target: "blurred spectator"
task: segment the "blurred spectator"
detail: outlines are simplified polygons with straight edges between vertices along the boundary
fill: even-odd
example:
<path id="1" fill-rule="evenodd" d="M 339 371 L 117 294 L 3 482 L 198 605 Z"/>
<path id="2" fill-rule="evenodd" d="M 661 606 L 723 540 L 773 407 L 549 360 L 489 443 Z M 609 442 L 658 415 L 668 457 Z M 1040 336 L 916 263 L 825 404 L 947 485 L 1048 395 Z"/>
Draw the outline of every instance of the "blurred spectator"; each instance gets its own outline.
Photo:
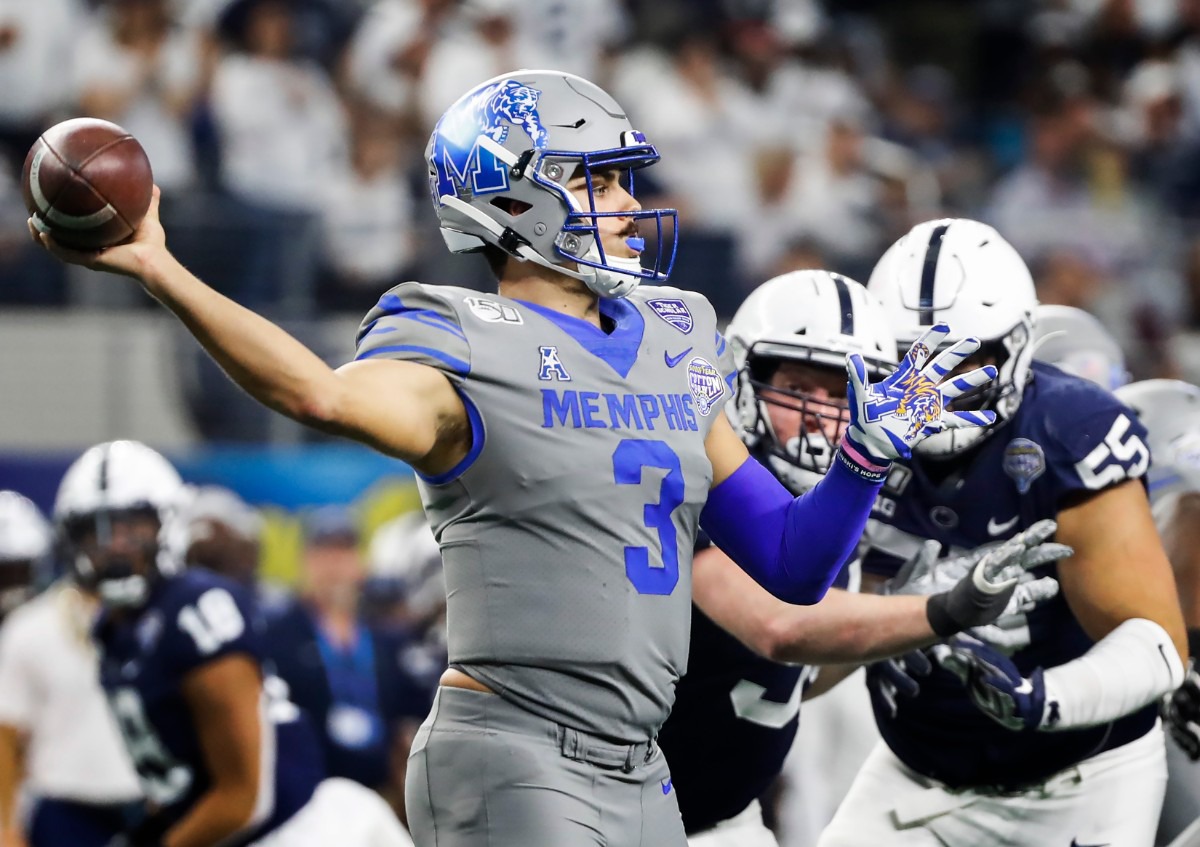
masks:
<path id="1" fill-rule="evenodd" d="M 0 0 L 0 146 L 13 164 L 15 172 L 23 161 L 28 150 L 43 129 L 65 116 L 71 97 L 70 73 L 73 51 L 86 18 L 86 9 L 80 0 Z"/>
<path id="2" fill-rule="evenodd" d="M 195 488 L 182 512 L 181 519 L 186 536 L 185 560 L 188 566 L 203 567 L 237 582 L 256 593 L 260 593 L 258 573 L 263 520 L 257 510 L 250 506 L 233 491 L 221 486 L 210 485 Z"/>
<path id="3" fill-rule="evenodd" d="M 50 528 L 34 504 L 13 491 L 0 492 L 0 618 L 9 613 L 0 632 L 0 847 L 105 847 L 128 823 L 127 818 L 141 807 L 138 782 L 101 689 L 96 651 L 89 638 L 89 628 L 97 608 L 97 600 L 64 578 L 39 596 L 20 605 L 30 594 L 35 581 L 35 563 L 44 561 L 50 546 Z M 26 826 L 18 808 L 21 793 L 33 804 Z"/>
<path id="4" fill-rule="evenodd" d="M 332 180 L 328 200 L 322 213 L 326 263 L 329 271 L 317 293 L 323 309 L 348 310 L 361 315 L 371 308 L 382 292 L 404 280 L 413 260 L 413 220 L 415 213 L 410 185 L 402 166 L 401 140 L 390 121 L 371 111 L 359 110 L 355 117 L 350 160 L 344 172 Z"/>
<path id="5" fill-rule="evenodd" d="M 242 27 L 234 34 L 238 48 L 219 61 L 212 86 L 211 103 L 222 145 L 222 181 L 228 190 L 255 204 L 291 211 L 317 212 L 328 194 L 330 181 L 346 155 L 346 126 L 343 110 L 329 77 L 319 66 L 295 57 L 292 13 L 284 0 L 241 0 L 247 8 Z"/>
<path id="6" fill-rule="evenodd" d="M 116 122 L 138 138 L 150 158 L 156 182 L 166 195 L 188 188 L 195 178 L 194 157 L 190 134 L 190 120 L 201 83 L 200 55 L 196 36 L 173 26 L 166 0 L 108 0 L 75 50 L 74 87 L 81 108 L 86 114 Z"/>
<path id="7" fill-rule="evenodd" d="M 331 506 L 316 510 L 306 519 L 306 547 L 303 565 L 303 597 L 269 621 L 266 641 L 280 677 L 289 685 L 292 700 L 311 715 L 322 736 L 329 776 L 342 776 L 383 792 L 401 814 L 403 771 L 413 731 L 429 710 L 432 696 L 406 673 L 400 662 L 404 641 L 394 633 L 366 624 L 359 608 L 367 569 L 359 550 L 360 535 L 352 515 L 343 507 Z"/>

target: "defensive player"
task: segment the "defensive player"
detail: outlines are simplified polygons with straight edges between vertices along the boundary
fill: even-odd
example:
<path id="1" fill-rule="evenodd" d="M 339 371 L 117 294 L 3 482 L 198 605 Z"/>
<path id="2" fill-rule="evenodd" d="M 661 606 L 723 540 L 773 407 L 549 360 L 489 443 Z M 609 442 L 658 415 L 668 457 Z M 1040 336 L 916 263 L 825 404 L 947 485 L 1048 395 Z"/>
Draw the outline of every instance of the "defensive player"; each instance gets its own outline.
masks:
<path id="1" fill-rule="evenodd" d="M 147 816 L 116 843 L 128 847 L 210 847 L 217 845 L 399 847 L 412 843 L 382 799 L 369 790 L 345 780 L 325 780 L 316 738 L 304 715 L 287 699 L 281 685 L 264 670 L 257 609 L 244 586 L 203 569 L 181 570 L 177 551 L 168 544 L 182 487 L 178 474 L 162 456 L 140 443 L 119 440 L 90 448 L 67 470 L 56 497 L 54 519 L 77 580 L 95 590 L 104 609 L 93 633 L 101 652 L 100 679 L 147 798 Z"/>
<path id="2" fill-rule="evenodd" d="M 483 83 L 454 104 L 435 127 L 426 152 L 431 193 L 447 244 L 452 251 L 484 251 L 499 279 L 499 295 L 406 282 L 384 295 L 360 328 L 356 361 L 335 371 L 279 328 L 203 284 L 170 256 L 154 206 L 131 243 L 90 254 L 64 250 L 47 235 L 38 240 L 62 259 L 134 277 L 176 314 L 234 379 L 261 402 L 300 421 L 362 441 L 413 466 L 446 564 L 450 661 L 431 714 L 413 747 L 407 786 L 409 818 L 419 844 L 681 844 L 683 833 L 665 762 L 653 743 L 685 664 L 690 615 L 691 551 L 698 523 L 764 586 L 791 602 L 816 602 L 852 550 L 889 465 L 932 431 L 988 424 L 991 412 L 945 412 L 944 402 L 987 381 L 995 372 L 984 368 L 939 384 L 977 345 L 970 340 L 932 357 L 949 328 L 934 325 L 892 376 L 869 387 L 862 358 L 849 358 L 851 424 L 829 473 L 808 495 L 796 499 L 750 456 L 720 411 L 735 374 L 711 306 L 699 295 L 673 289 L 634 290 L 642 279 L 665 280 L 674 254 L 673 210 L 642 210 L 632 194 L 634 172 L 659 157 L 607 93 L 581 78 L 553 71 L 519 71 Z"/>
<path id="3" fill-rule="evenodd" d="M 0 490 L 0 623 L 11 612 L 31 597 L 35 591 L 40 569 L 47 564 L 51 538 L 49 525 L 34 503 L 17 492 Z"/>
<path id="4" fill-rule="evenodd" d="M 1157 822 L 1166 777 L 1162 733 L 1156 731 L 1158 699 L 1181 684 L 1187 644 L 1171 569 L 1158 539 L 1142 480 L 1150 461 L 1143 428 L 1129 408 L 1088 381 L 1031 361 L 1035 294 L 1029 272 L 1015 250 L 991 227 L 970 220 L 940 220 L 920 224 L 887 250 L 867 286 L 881 298 L 898 338 L 914 338 L 925 324 L 948 319 L 985 340 L 977 360 L 993 362 L 1001 374 L 993 386 L 958 402 L 996 411 L 1001 423 L 987 430 L 947 432 L 928 439 L 907 465 L 894 468 L 869 533 L 863 572 L 885 579 L 927 538 L 955 549 L 1007 538 L 1045 517 L 1058 521 L 1057 540 L 1074 548 L 1073 557 L 1053 567 L 1062 594 L 1028 614 L 1028 644 L 1009 646 L 1012 658 L 975 640 L 965 649 L 971 686 L 940 669 L 921 683 L 920 694 L 891 713 L 876 701 L 876 717 L 884 739 L 864 766 L 819 845 L 982 845 L 1003 844 L 1150 845 Z"/>
<path id="5" fill-rule="evenodd" d="M 1176 577 L 1187 631 L 1190 662 L 1185 683 L 1168 697 L 1163 711 L 1166 727 L 1177 743 L 1167 745 L 1168 778 L 1158 841 L 1162 844 L 1176 836 L 1200 816 L 1200 720 L 1200 678 L 1195 667 L 1200 651 L 1200 388 L 1178 380 L 1154 379 L 1123 385 L 1115 395 L 1133 409 L 1147 430 L 1152 460 L 1147 479 L 1153 514 Z"/>
<path id="6" fill-rule="evenodd" d="M 707 546 L 696 553 L 693 575 L 693 615 L 688 670 L 678 686 L 675 705 L 658 738 L 670 764 L 689 843 L 695 847 L 747 847 L 776 844 L 756 800 L 778 774 L 797 733 L 802 692 L 816 674 L 815 664 L 856 663 L 927 645 L 964 627 L 986 623 L 1003 611 L 1012 591 L 997 579 L 1011 562 L 1019 567 L 1069 554 L 1069 550 L 1051 544 L 1028 550 L 1053 529 L 1038 529 L 994 557 L 990 593 L 978 592 L 972 567 L 978 556 L 942 567 L 964 575 L 935 597 L 862 595 L 846 591 L 849 570 L 845 569 L 821 603 L 803 607 L 781 603 L 760 588 L 717 548 Z M 856 281 L 826 271 L 798 271 L 762 283 L 742 304 L 727 330 L 739 374 L 733 408 L 737 430 L 753 454 L 791 491 L 798 494 L 813 487 L 829 468 L 849 418 L 842 361 L 849 352 L 861 354 L 873 379 L 895 368 L 896 346 L 881 305 Z"/>

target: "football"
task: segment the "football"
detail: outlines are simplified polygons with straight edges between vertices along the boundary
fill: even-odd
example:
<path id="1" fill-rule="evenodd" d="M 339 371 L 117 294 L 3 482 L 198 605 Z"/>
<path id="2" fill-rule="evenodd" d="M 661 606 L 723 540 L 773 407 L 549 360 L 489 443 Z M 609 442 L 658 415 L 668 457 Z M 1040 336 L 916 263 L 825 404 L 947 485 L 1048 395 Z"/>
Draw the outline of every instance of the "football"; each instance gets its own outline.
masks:
<path id="1" fill-rule="evenodd" d="M 151 202 L 153 179 L 150 162 L 140 143 L 119 125 L 93 118 L 74 118 L 60 123 L 46 130 L 32 146 L 26 158 L 22 175 L 23 198 L 36 228 L 51 235 L 62 245 L 83 250 L 95 250 L 121 243 L 132 235 L 144 217 Z"/>

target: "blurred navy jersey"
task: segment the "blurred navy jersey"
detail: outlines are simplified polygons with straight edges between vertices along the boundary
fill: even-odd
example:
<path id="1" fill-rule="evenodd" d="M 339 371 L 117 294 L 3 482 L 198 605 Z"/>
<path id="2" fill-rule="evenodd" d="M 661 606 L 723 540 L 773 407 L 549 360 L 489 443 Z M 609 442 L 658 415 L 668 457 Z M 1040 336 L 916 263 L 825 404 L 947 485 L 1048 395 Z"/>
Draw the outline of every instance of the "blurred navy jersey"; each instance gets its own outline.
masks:
<path id="1" fill-rule="evenodd" d="M 312 612 L 298 600 L 267 620 L 265 646 L 279 676 L 286 682 L 292 701 L 305 710 L 320 733 L 328 776 L 344 777 L 374 789 L 385 784 L 391 776 L 392 743 L 399 719 L 411 718 L 418 722 L 424 719 L 432 706 L 432 691 L 405 670 L 404 652 L 407 645 L 403 635 L 360 625 L 353 645 L 347 649 L 331 644 L 318 627 Z"/>
<path id="2" fill-rule="evenodd" d="M 1149 461 L 1144 430 L 1133 413 L 1105 390 L 1047 365 L 1034 363 L 1034 377 L 1014 418 L 983 442 L 967 461 L 955 460 L 952 473 L 942 478 L 937 462 L 918 459 L 892 470 L 867 532 L 868 550 L 863 562 L 864 572 L 891 577 L 924 538 L 941 541 L 944 555 L 1007 538 L 1089 494 L 1144 475 Z M 912 769 L 954 787 L 979 786 L 1020 787 L 1040 780 L 1076 762 L 1139 738 L 1155 725 L 1156 707 L 1152 705 L 1107 725 L 1084 729 L 1048 732 L 1006 730 L 973 706 L 957 679 L 940 670 L 923 682 L 917 699 L 901 699 L 895 719 L 875 701 L 875 714 L 882 736 L 898 757 Z M 1094 643 L 1082 630 L 1061 594 L 1028 615 L 1031 643 L 1012 657 L 1023 673 L 1064 664 L 1084 654 Z M 1037 576 L 1057 575 L 1057 564 L 1035 572 Z M 1140 563 L 1133 560 L 1119 564 L 1135 573 Z"/>
<path id="3" fill-rule="evenodd" d="M 231 655 L 245 655 L 263 667 L 262 622 L 249 593 L 235 583 L 202 569 L 193 569 L 157 584 L 146 607 L 128 617 L 104 615 L 94 633 L 101 652 L 101 680 L 149 803 L 162 808 L 169 821 L 179 819 L 210 787 L 211 779 L 182 685 L 191 672 Z M 267 675 L 264 681 L 262 762 L 274 764 L 266 774 L 258 800 L 263 822 L 233 844 L 245 844 L 277 828 L 306 804 L 324 775 L 319 746 L 311 726 L 296 706 L 278 696 L 281 684 Z"/>
<path id="4" fill-rule="evenodd" d="M 677 685 L 675 704 L 657 739 L 668 761 L 686 831 L 692 835 L 738 815 L 766 790 L 779 773 L 797 732 L 801 695 L 810 670 L 803 666 L 779 664 L 757 655 L 707 617 L 698 607 L 693 607 L 688 669 Z M 847 568 L 835 580 L 835 587 L 846 588 Z M 710 544 L 703 536 L 696 546 L 697 553 Z"/>

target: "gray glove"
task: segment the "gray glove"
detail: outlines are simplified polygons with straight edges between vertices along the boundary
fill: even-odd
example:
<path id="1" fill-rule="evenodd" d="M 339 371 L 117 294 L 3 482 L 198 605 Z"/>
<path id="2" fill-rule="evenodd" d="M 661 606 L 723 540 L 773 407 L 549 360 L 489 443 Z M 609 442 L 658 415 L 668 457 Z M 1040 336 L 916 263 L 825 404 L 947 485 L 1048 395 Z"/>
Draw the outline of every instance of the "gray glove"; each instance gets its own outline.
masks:
<path id="1" fill-rule="evenodd" d="M 1026 582 L 1018 594 L 1018 583 L 1027 571 L 1070 556 L 1074 552 L 1069 546 L 1046 541 L 1057 529 L 1054 520 L 1042 520 L 1006 541 L 984 546 L 965 554 L 938 561 L 940 546 L 936 541 L 927 541 L 920 550 L 885 587 L 885 593 L 930 595 L 927 613 L 931 627 L 938 636 L 948 637 L 964 630 L 987 625 L 1006 615 L 1021 615 L 1033 605 L 1054 596 L 1058 589 L 1056 581 L 1049 577 Z"/>

